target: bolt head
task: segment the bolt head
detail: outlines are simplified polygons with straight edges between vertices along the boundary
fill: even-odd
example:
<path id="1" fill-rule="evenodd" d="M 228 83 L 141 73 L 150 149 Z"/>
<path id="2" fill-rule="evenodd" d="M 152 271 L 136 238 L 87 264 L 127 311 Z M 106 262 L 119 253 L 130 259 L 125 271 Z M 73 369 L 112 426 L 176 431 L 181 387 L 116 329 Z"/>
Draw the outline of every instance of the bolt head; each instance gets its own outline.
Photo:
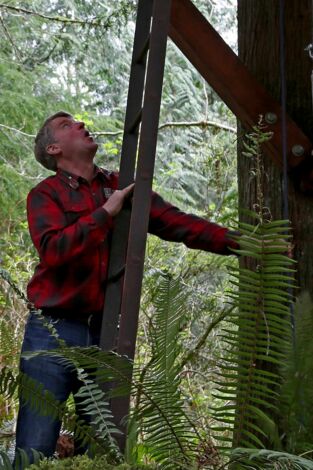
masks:
<path id="1" fill-rule="evenodd" d="M 267 124 L 273 124 L 277 123 L 278 118 L 276 113 L 271 112 L 267 112 L 264 117 Z"/>
<path id="2" fill-rule="evenodd" d="M 292 154 L 297 157 L 300 157 L 304 155 L 304 149 L 302 145 L 298 144 L 297 144 L 292 147 Z"/>

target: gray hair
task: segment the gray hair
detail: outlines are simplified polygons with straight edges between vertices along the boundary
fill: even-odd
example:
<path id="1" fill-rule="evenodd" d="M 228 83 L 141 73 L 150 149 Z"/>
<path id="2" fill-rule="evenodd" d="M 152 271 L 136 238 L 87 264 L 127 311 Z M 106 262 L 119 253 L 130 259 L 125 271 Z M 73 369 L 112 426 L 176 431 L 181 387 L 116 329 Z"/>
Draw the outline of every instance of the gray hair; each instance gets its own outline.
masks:
<path id="1" fill-rule="evenodd" d="M 47 152 L 47 146 L 55 142 L 54 136 L 51 129 L 50 124 L 53 120 L 59 117 L 71 117 L 71 114 L 63 111 L 59 111 L 48 118 L 46 120 L 38 132 L 35 138 L 34 154 L 37 161 L 43 166 L 48 169 L 53 171 L 57 171 L 57 163 L 55 157 L 51 155 Z"/>

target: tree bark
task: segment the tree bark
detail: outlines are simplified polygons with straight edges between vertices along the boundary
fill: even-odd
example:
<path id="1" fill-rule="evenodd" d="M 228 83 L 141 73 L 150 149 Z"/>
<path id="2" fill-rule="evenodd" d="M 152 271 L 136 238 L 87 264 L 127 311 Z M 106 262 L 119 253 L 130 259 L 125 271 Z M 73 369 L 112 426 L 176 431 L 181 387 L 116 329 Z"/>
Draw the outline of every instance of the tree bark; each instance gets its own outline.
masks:
<path id="1" fill-rule="evenodd" d="M 249 70 L 276 100 L 280 101 L 281 89 L 280 61 L 279 26 L 279 0 L 238 0 L 238 37 L 239 57 Z M 287 112 L 309 138 L 313 139 L 313 123 L 311 75 L 313 63 L 308 54 L 304 49 L 312 40 L 312 20 L 313 4 L 312 0 L 285 0 L 286 81 L 287 97 Z M 298 294 L 305 290 L 313 294 L 313 197 L 306 196 L 297 190 L 289 177 L 288 186 L 289 217 L 292 226 L 294 257 L 297 261 L 297 281 L 300 287 Z M 273 219 L 279 220 L 283 219 L 284 186 L 282 169 L 277 167 L 267 155 L 263 155 L 264 167 L 263 183 L 264 206 L 269 209 Z M 238 149 L 238 165 L 239 207 L 252 210 L 256 200 L 256 182 L 251 173 L 255 163 L 242 153 L 245 129 L 238 123 L 239 130 Z M 236 433 L 236 423 L 235 428 L 233 446 L 240 446 L 241 436 Z M 242 264 L 251 267 L 248 260 L 241 260 Z M 278 424 L 280 419 L 278 415 L 272 417 Z M 241 221 L 247 221 L 247 216 L 241 215 Z M 270 108 L 264 112 L 271 112 Z"/>
<path id="2" fill-rule="evenodd" d="M 275 99 L 280 100 L 281 82 L 279 66 L 279 0 L 238 0 L 238 35 L 239 57 L 248 68 Z M 286 78 L 287 100 L 287 112 L 308 136 L 313 140 L 313 120 L 311 75 L 313 63 L 304 49 L 312 40 L 312 15 L 313 11 L 312 0 L 286 0 L 285 5 Z M 304 195 L 294 188 L 293 182 L 289 178 L 289 217 L 292 223 L 293 232 L 294 256 L 298 263 L 298 283 L 302 290 L 307 290 L 313 295 L 313 197 Z M 264 155 L 264 163 L 265 171 L 263 188 L 264 192 L 265 204 L 270 210 L 274 219 L 283 219 L 283 190 L 282 171 L 275 166 L 269 157 Z M 239 205 L 243 208 L 251 208 L 255 200 L 255 182 L 250 174 L 252 162 L 241 154 L 242 136 L 239 140 L 238 165 Z M 240 137 L 244 133 L 241 128 Z"/>

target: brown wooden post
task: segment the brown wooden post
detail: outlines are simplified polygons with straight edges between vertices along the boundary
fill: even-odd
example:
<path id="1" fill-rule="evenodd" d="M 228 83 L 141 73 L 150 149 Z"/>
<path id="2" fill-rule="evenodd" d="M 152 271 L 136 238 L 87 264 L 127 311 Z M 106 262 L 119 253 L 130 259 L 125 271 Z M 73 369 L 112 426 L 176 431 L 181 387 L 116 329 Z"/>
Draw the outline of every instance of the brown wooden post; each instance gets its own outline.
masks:
<path id="1" fill-rule="evenodd" d="M 152 187 L 161 101 L 166 50 L 171 8 L 171 0 L 154 0 L 153 7 L 153 17 L 150 38 L 150 46 L 143 106 L 141 116 L 141 126 L 134 194 L 131 217 L 121 308 L 120 326 L 118 338 L 117 352 L 130 358 L 134 358 L 136 342 L 145 251 L 151 201 Z M 126 419 L 129 412 L 130 396 L 118 398 L 113 398 L 111 404 L 112 411 L 116 421 L 123 433 L 119 441 L 121 450 L 125 447 L 127 423 Z"/>

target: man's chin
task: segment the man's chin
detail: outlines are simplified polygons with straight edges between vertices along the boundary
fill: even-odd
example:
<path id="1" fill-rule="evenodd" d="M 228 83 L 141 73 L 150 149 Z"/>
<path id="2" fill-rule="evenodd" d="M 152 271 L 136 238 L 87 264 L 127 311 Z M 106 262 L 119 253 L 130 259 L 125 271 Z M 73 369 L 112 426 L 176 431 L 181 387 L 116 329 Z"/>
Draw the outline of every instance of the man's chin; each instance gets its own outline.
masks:
<path id="1" fill-rule="evenodd" d="M 96 152 L 98 148 L 98 146 L 99 146 L 97 142 L 92 139 L 91 141 L 91 138 L 88 144 L 88 148 L 92 149 Z"/>

